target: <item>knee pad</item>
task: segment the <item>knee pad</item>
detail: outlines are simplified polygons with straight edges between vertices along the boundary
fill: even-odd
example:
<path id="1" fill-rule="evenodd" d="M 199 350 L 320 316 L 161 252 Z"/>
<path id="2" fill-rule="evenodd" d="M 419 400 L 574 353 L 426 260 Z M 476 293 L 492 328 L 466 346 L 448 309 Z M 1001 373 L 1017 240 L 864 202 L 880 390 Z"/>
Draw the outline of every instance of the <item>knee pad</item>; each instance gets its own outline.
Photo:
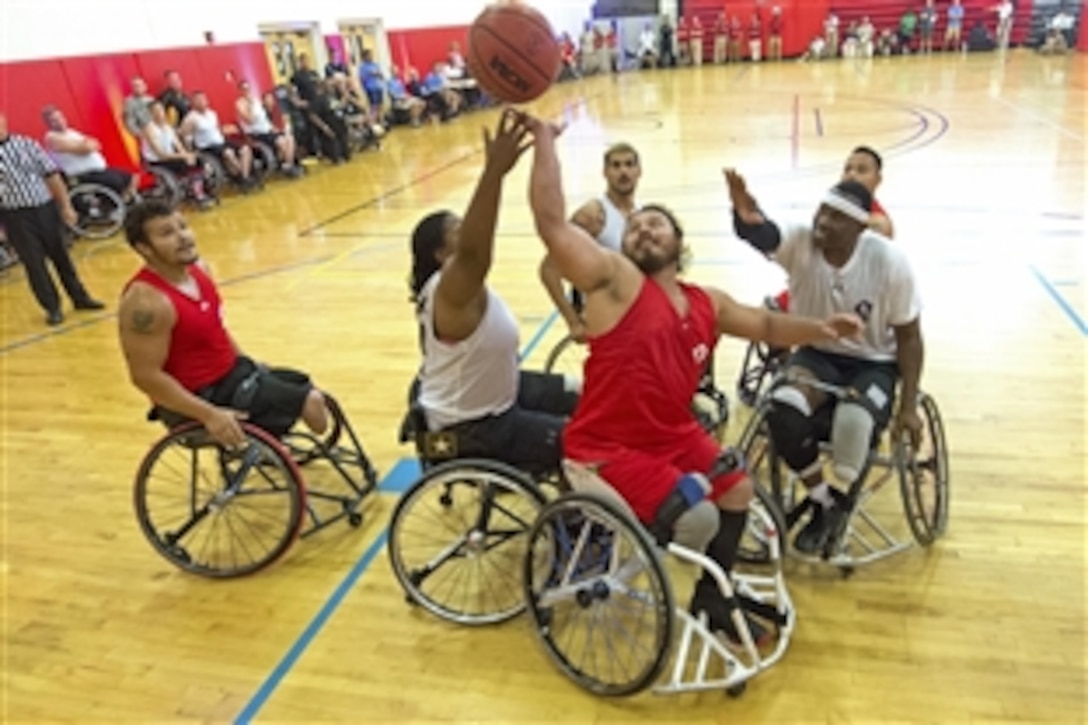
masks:
<path id="1" fill-rule="evenodd" d="M 812 412 L 807 399 L 801 391 L 793 386 L 786 385 L 773 389 L 770 395 L 771 402 L 767 416 L 767 422 L 777 452 L 794 472 L 805 472 L 817 459 L 819 451 L 810 417 Z"/>
<path id="2" fill-rule="evenodd" d="M 860 475 L 868 456 L 875 421 L 867 408 L 854 402 L 842 401 L 835 408 L 832 425 L 831 442 L 834 474 L 843 484 L 850 484 Z"/>
<path id="3" fill-rule="evenodd" d="M 720 519 L 717 507 L 709 501 L 703 501 L 684 512 L 674 523 L 673 540 L 680 545 L 700 553 L 705 552 L 719 531 Z"/>

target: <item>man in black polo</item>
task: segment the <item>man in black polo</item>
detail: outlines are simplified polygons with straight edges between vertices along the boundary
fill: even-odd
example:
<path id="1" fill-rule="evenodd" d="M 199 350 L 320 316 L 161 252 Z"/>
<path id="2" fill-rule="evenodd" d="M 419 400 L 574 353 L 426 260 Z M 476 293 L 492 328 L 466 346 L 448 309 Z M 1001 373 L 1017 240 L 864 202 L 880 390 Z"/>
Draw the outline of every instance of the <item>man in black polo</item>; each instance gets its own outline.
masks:
<path id="1" fill-rule="evenodd" d="M 67 188 L 60 171 L 37 142 L 25 136 L 9 134 L 6 116 L 0 111 L 0 223 L 5 227 L 8 240 L 23 263 L 29 284 L 38 301 L 47 313 L 47 324 L 57 325 L 64 321 L 60 298 L 45 261 L 48 256 L 77 310 L 100 310 L 105 306 L 91 297 L 81 282 L 65 246 L 64 223 L 73 224 L 77 216 L 68 197 Z"/>

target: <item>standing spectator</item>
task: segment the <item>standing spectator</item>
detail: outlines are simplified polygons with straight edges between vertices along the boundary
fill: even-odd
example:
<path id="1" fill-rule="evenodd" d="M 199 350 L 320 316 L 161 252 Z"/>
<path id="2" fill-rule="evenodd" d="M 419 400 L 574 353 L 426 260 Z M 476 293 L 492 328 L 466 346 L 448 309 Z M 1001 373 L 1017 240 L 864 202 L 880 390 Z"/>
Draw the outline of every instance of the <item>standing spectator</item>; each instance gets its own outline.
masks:
<path id="1" fill-rule="evenodd" d="M 838 57 L 839 49 L 839 26 L 840 22 L 837 16 L 832 12 L 825 21 L 824 26 L 826 45 L 823 52 L 829 57 Z"/>
<path id="2" fill-rule="evenodd" d="M 312 102 L 322 81 L 320 77 L 310 66 L 309 56 L 304 53 L 299 55 L 298 60 L 298 68 L 289 81 L 297 89 L 299 97 L 308 103 Z"/>
<path id="3" fill-rule="evenodd" d="M 917 30 L 918 21 L 918 17 L 913 8 L 908 8 L 903 14 L 900 19 L 899 28 L 899 41 L 901 52 L 905 55 L 910 53 L 910 48 Z"/>
<path id="4" fill-rule="evenodd" d="M 350 71 L 344 62 L 338 49 L 329 44 L 327 47 L 329 62 L 325 65 L 324 74 L 326 79 L 331 78 L 338 74 L 342 74 L 346 76 L 350 76 Z"/>
<path id="5" fill-rule="evenodd" d="M 962 7 L 961 0 L 953 0 L 947 11 L 947 24 L 944 41 L 945 51 L 950 48 L 954 50 L 962 45 L 962 27 L 964 16 L 964 8 Z"/>
<path id="6" fill-rule="evenodd" d="M 920 52 L 927 55 L 932 53 L 932 41 L 937 19 L 936 11 L 932 0 L 926 0 L 926 3 L 919 15 L 920 45 Z"/>
<path id="7" fill-rule="evenodd" d="M 368 119 L 370 123 L 378 123 L 382 116 L 382 111 L 384 104 L 384 88 L 385 82 L 381 68 L 378 63 L 374 61 L 372 51 L 367 49 L 362 51 L 362 60 L 359 66 L 359 82 L 366 94 L 369 107 L 369 114 Z"/>
<path id="8" fill-rule="evenodd" d="M 638 52 L 640 67 L 657 67 L 659 63 L 658 55 L 655 44 L 655 35 L 651 23 L 647 23 L 640 35 L 639 48 Z"/>
<path id="9" fill-rule="evenodd" d="M 690 61 L 691 37 L 690 30 L 686 18 L 680 15 L 675 31 L 678 54 L 678 65 L 688 65 Z"/>
<path id="10" fill-rule="evenodd" d="M 734 14 L 730 20 L 730 34 L 728 50 L 729 59 L 738 62 L 742 61 L 742 53 L 741 48 L 743 32 L 743 27 L 740 19 L 738 15 Z"/>
<path id="11" fill-rule="evenodd" d="M 713 64 L 721 64 L 727 61 L 728 33 L 728 20 L 724 11 L 717 15 L 713 31 L 714 35 Z"/>
<path id="12" fill-rule="evenodd" d="M 782 57 L 782 36 L 783 22 L 781 8 L 777 5 L 773 7 L 769 25 L 768 54 L 771 60 L 777 61 L 781 61 Z"/>
<path id="13" fill-rule="evenodd" d="M 758 8 L 753 13 L 750 19 L 749 28 L 749 51 L 751 62 L 758 62 L 761 60 L 762 38 L 762 23 Z"/>
<path id="14" fill-rule="evenodd" d="M 1004 0 L 997 6 L 998 22 L 996 34 L 998 49 L 1002 51 L 1006 50 L 1009 45 L 1013 20 L 1014 6 L 1011 0 Z"/>
<path id="15" fill-rule="evenodd" d="M 180 74 L 174 70 L 169 70 L 164 75 L 166 86 L 158 98 L 163 104 L 171 121 L 178 128 L 193 107 L 191 99 L 184 91 Z"/>
<path id="16" fill-rule="evenodd" d="M 137 139 L 141 139 L 147 126 L 151 121 L 150 105 L 155 99 L 149 94 L 146 82 L 141 77 L 134 77 L 131 81 L 131 95 L 124 99 L 122 111 L 124 125 L 130 134 Z"/>
<path id="17" fill-rule="evenodd" d="M 672 68 L 676 67 L 677 63 L 674 47 L 675 36 L 674 29 L 668 16 L 663 16 L 659 37 L 659 67 L 667 67 Z"/>
<path id="18" fill-rule="evenodd" d="M 49 258 L 76 310 L 102 310 L 104 304 L 92 298 L 81 281 L 66 248 L 64 224 L 75 224 L 77 216 L 68 196 L 68 190 L 59 170 L 38 143 L 29 137 L 9 134 L 6 115 L 0 112 L 0 224 L 5 227 L 8 241 L 23 262 L 28 282 L 38 302 L 47 314 L 46 321 L 51 327 L 63 323 L 60 297 L 45 262 Z"/>
<path id="19" fill-rule="evenodd" d="M 705 33 L 700 19 L 697 15 L 693 17 L 690 31 L 691 43 L 690 45 L 691 49 L 690 53 L 693 65 L 697 67 L 702 65 L 704 56 L 704 41 Z"/>
<path id="20" fill-rule="evenodd" d="M 859 48 L 861 57 L 868 58 L 872 58 L 874 53 L 874 41 L 875 29 L 868 16 L 864 16 L 857 30 Z"/>
<path id="21" fill-rule="evenodd" d="M 619 32 L 617 21 L 613 20 L 609 23 L 606 35 L 606 46 L 608 51 L 609 63 L 612 72 L 617 73 L 621 70 L 622 65 L 621 58 Z"/>

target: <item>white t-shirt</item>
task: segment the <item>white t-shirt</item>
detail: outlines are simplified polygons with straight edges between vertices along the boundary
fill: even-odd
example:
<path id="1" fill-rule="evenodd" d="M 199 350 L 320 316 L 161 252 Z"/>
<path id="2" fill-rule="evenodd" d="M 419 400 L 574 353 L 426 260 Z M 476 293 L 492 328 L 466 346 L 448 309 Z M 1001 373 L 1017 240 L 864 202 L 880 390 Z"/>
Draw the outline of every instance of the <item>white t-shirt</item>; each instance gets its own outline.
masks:
<path id="1" fill-rule="evenodd" d="M 922 304 L 910 263 L 902 248 L 873 230 L 863 231 L 852 256 L 842 268 L 834 268 L 812 244 L 811 225 L 792 225 L 782 228 L 782 243 L 773 257 L 789 274 L 790 312 L 807 317 L 824 319 L 835 313 L 856 313 L 864 320 L 865 326 L 860 338 L 818 343 L 814 347 L 832 353 L 873 360 L 888 361 L 896 359 L 896 340 L 893 327 L 909 323 L 920 315 Z"/>
<path id="2" fill-rule="evenodd" d="M 485 312 L 477 328 L 467 339 L 451 343 L 438 340 L 435 334 L 433 297 L 442 273 L 438 271 L 427 282 L 419 294 L 418 321 L 422 328 L 424 358 L 420 378 L 419 405 L 425 410 L 429 430 L 439 430 L 455 424 L 505 412 L 516 403 L 519 384 L 519 329 L 516 319 L 502 299 L 488 288 Z"/>
<path id="3" fill-rule="evenodd" d="M 106 169 L 106 161 L 102 154 L 96 151 L 85 153 L 75 153 L 55 150 L 50 147 L 50 154 L 58 165 L 67 176 L 75 177 L 93 171 L 101 171 Z M 88 137 L 74 129 L 69 128 L 62 132 L 52 131 L 46 134 L 47 139 L 52 135 L 71 142 L 79 142 L 84 140 Z"/>
<path id="4" fill-rule="evenodd" d="M 225 144 L 225 140 L 220 128 L 217 113 L 211 109 L 201 112 L 194 109 L 190 111 L 186 119 L 191 125 L 193 137 L 193 144 L 196 149 L 205 149 Z"/>

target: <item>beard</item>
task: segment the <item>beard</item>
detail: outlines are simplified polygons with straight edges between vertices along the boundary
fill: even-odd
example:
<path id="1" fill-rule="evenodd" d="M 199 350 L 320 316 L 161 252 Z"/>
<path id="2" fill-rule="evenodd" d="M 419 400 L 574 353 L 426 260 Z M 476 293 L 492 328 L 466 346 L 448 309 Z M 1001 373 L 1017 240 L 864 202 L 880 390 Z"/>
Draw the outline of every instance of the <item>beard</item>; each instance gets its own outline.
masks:
<path id="1" fill-rule="evenodd" d="M 669 266 L 679 262 L 680 255 L 679 250 L 673 253 L 658 253 L 654 250 L 642 250 L 634 254 L 627 255 L 643 273 L 647 275 L 653 275 L 661 271 Z"/>

